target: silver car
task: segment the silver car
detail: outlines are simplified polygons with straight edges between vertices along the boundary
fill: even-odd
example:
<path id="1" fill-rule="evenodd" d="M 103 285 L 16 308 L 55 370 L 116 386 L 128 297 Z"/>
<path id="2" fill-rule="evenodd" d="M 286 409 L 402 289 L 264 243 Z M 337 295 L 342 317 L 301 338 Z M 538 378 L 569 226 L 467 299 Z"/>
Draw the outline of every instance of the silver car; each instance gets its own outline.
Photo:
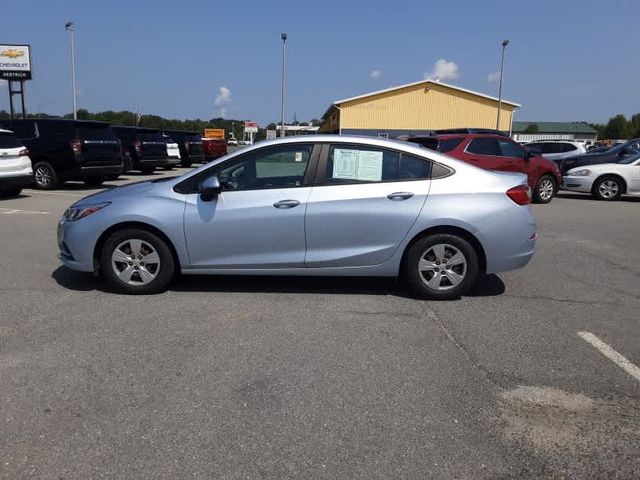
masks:
<path id="1" fill-rule="evenodd" d="M 525 267 L 534 253 L 535 225 L 530 206 L 530 194 L 525 174 L 487 171 L 413 144 L 366 137 L 314 135 L 264 142 L 228 155 L 179 177 L 136 183 L 91 195 L 68 208 L 58 226 L 58 241 L 62 263 L 71 269 L 88 272 L 99 271 L 118 292 L 137 294 L 155 293 L 165 289 L 178 271 L 187 274 L 353 276 L 399 277 L 418 297 L 450 300 L 468 292 L 481 274 L 507 271 Z"/>

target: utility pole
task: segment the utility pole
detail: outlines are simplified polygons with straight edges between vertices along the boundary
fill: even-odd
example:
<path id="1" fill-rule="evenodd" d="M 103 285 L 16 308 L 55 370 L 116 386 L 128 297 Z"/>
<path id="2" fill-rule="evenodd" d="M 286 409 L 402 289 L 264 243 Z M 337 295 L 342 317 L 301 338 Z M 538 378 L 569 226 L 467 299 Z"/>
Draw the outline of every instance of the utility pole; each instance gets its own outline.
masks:
<path id="1" fill-rule="evenodd" d="M 72 86 L 73 108 L 73 118 L 77 120 L 77 110 L 76 87 L 76 82 L 75 59 L 74 32 L 74 22 L 68 21 L 65 25 L 65 29 L 70 32 L 71 64 L 72 62 Z"/>
<path id="2" fill-rule="evenodd" d="M 282 69 L 281 92 L 281 137 L 285 137 L 285 115 L 284 111 L 285 107 L 285 46 L 287 38 L 287 34 L 284 32 L 281 33 L 282 49 Z"/>
<path id="3" fill-rule="evenodd" d="M 500 131 L 500 120 L 502 100 L 502 91 L 503 77 L 504 65 L 505 51 L 506 47 L 509 43 L 509 39 L 505 39 L 502 43 L 502 50 L 501 65 L 500 74 L 499 89 L 498 108 L 497 117 L 496 130 Z"/>

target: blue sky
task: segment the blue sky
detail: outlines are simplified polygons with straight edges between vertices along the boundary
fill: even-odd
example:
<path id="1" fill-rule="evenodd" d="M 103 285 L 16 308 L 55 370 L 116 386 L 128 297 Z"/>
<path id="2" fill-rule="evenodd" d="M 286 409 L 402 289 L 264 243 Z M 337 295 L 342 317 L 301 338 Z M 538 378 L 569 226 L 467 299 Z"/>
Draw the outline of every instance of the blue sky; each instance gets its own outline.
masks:
<path id="1" fill-rule="evenodd" d="M 229 118 L 254 119 L 262 124 L 279 119 L 280 97 L 280 31 L 288 32 L 286 120 L 319 118 L 332 101 L 421 79 L 441 60 L 439 72 L 447 82 L 497 96 L 498 83 L 487 78 L 499 69 L 501 41 L 509 37 L 505 71 L 504 98 L 524 104 L 515 120 L 602 121 L 617 113 L 631 114 L 640 111 L 640 56 L 637 52 L 640 12 L 640 0 L 474 1 L 380 1 L 376 0 L 308 1 L 157 1 L 139 0 L 99 2 L 84 1 L 21 0 L 4 6 L 1 43 L 31 43 L 35 78 L 27 84 L 27 109 L 61 114 L 71 110 L 69 46 L 64 24 L 68 19 L 76 23 L 76 49 L 79 107 L 93 111 L 129 109 L 176 118 L 211 118 L 223 113 Z M 0 82 L 0 109 L 8 109 L 6 81 Z"/>

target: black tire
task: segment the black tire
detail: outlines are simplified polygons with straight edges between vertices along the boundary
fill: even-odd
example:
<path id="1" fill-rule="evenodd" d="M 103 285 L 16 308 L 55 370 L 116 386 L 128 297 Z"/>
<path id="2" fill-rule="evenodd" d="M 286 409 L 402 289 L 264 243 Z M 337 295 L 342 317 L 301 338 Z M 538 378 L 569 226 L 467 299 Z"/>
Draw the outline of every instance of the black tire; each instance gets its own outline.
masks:
<path id="1" fill-rule="evenodd" d="M 167 165 L 169 166 L 165 166 L 164 165 L 163 170 L 168 171 L 170 171 L 174 169 L 173 165 Z"/>
<path id="2" fill-rule="evenodd" d="M 468 241 L 454 234 L 435 234 L 421 238 L 411 245 L 405 255 L 402 267 L 401 278 L 410 290 L 419 298 L 438 300 L 447 300 L 456 299 L 465 294 L 473 287 L 477 280 L 479 272 L 479 264 L 477 252 Z M 457 263 L 452 266 L 446 266 L 447 262 L 454 257 L 459 258 L 458 254 L 462 255 L 464 263 Z M 432 266 L 423 271 L 418 270 L 422 259 Z M 434 250 L 439 251 L 442 245 L 442 254 L 439 261 Z M 434 286 L 427 285 L 430 281 L 434 281 Z"/>
<path id="3" fill-rule="evenodd" d="M 142 174 L 149 175 L 153 173 L 155 169 L 154 167 L 142 167 L 140 170 Z"/>
<path id="4" fill-rule="evenodd" d="M 556 180 L 550 175 L 545 174 L 539 178 L 533 193 L 533 199 L 534 203 L 545 204 L 550 203 L 553 198 L 556 194 L 558 188 Z"/>
<path id="5" fill-rule="evenodd" d="M 181 161 L 181 167 L 186 168 L 190 168 L 192 166 L 192 162 L 190 161 Z"/>
<path id="6" fill-rule="evenodd" d="M 89 177 L 83 178 L 83 181 L 86 186 L 93 187 L 101 186 L 104 181 L 104 177 L 98 176 L 92 176 L 94 177 Z"/>
<path id="7" fill-rule="evenodd" d="M 596 199 L 604 201 L 614 201 L 620 199 L 625 189 L 625 183 L 620 177 L 613 175 L 608 175 L 597 179 L 594 183 L 592 189 L 592 194 Z"/>
<path id="8" fill-rule="evenodd" d="M 175 275 L 175 262 L 171 251 L 166 242 L 153 233 L 140 229 L 125 229 L 117 231 L 111 235 L 105 243 L 100 254 L 101 273 L 113 289 L 123 294 L 152 294 L 164 291 Z M 159 259 L 156 270 L 148 267 L 154 264 L 143 265 L 142 261 L 144 257 L 132 260 L 131 265 L 120 262 L 112 263 L 112 256 L 115 250 L 119 247 L 132 253 L 127 242 L 140 240 L 142 246 L 140 250 L 141 256 L 155 249 Z M 146 272 L 155 277 L 147 283 L 142 283 L 143 279 L 142 270 L 144 266 Z M 135 284 L 124 282 L 116 273 L 116 268 L 127 277 Z M 123 272 L 128 268 L 134 269 L 127 272 Z"/>
<path id="9" fill-rule="evenodd" d="M 11 188 L 0 191 L 0 197 L 10 198 L 11 197 L 15 197 L 19 196 L 22 190 L 22 188 Z"/>
<path id="10" fill-rule="evenodd" d="M 40 161 L 35 164 L 33 168 L 34 174 L 34 185 L 37 189 L 46 190 L 50 190 L 56 188 L 60 185 L 60 179 L 55 170 L 47 161 Z"/>
<path id="11" fill-rule="evenodd" d="M 118 174 L 115 174 L 111 175 L 106 175 L 105 178 L 106 181 L 115 181 L 119 179 L 120 175 Z"/>

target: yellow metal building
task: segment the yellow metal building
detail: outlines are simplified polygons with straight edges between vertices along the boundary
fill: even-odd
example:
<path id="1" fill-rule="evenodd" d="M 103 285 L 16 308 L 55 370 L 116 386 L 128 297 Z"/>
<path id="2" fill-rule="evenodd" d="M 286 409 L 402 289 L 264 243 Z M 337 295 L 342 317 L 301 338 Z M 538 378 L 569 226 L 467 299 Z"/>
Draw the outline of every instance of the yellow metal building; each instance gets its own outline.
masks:
<path id="1" fill-rule="evenodd" d="M 424 80 L 333 102 L 324 115 L 320 133 L 334 133 L 376 136 L 392 138 L 401 135 L 410 135 L 423 134 L 435 130 L 455 128 L 475 128 L 496 129 L 498 102 L 497 98 L 434 80 Z M 511 132 L 514 111 L 522 106 L 513 102 L 502 100 L 499 130 Z"/>

